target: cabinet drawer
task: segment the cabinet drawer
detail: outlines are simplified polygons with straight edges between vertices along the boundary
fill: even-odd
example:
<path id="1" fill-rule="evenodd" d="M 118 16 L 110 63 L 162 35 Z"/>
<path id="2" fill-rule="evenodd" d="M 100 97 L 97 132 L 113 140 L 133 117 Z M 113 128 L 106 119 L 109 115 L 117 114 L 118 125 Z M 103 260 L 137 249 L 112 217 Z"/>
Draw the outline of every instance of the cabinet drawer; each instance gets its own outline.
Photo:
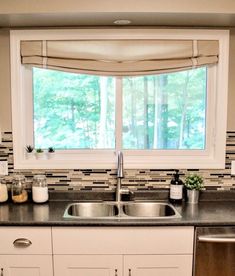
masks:
<path id="1" fill-rule="evenodd" d="M 57 227 L 52 227 L 53 239 L 53 248 L 54 254 L 193 254 L 193 235 L 194 231 L 193 227 L 65 227 L 61 228 Z"/>
<path id="2" fill-rule="evenodd" d="M 51 228 L 49 227 L 44 228 L 40 227 L 23 227 L 0 227 L 0 254 L 52 254 L 51 235 Z"/>
<path id="3" fill-rule="evenodd" d="M 86 276 L 114 276 L 114 275 L 118 276 L 122 276 L 122 269 L 123 265 L 122 261 L 123 257 L 120 255 L 54 255 L 54 275 L 57 276 Z"/>
<path id="4" fill-rule="evenodd" d="M 131 275 L 145 275 L 148 276 L 155 275 L 167 276 L 165 275 L 186 276 L 192 276 L 192 255 L 129 255 L 124 257 L 124 276 Z"/>

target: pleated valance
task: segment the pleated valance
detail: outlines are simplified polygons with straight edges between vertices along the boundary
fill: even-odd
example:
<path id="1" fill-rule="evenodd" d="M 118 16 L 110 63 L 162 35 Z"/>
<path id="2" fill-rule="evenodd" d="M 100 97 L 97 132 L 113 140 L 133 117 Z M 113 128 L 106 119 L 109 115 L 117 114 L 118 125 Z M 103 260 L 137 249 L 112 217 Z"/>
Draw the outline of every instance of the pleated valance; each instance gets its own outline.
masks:
<path id="1" fill-rule="evenodd" d="M 29 65 L 85 74 L 124 76 L 147 75 L 177 71 L 207 65 L 218 63 L 219 43 L 217 40 L 70 40 L 62 41 L 48 40 L 46 41 L 21 41 L 21 54 L 22 64 L 29 64 Z"/>

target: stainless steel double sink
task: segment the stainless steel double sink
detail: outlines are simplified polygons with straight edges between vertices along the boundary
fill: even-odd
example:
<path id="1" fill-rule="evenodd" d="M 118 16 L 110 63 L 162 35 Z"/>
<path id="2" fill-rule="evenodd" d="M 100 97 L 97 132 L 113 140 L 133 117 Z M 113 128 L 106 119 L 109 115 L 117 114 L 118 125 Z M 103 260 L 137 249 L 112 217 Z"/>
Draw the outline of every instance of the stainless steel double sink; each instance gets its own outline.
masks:
<path id="1" fill-rule="evenodd" d="M 174 206 L 168 203 L 160 202 L 145 202 L 119 202 L 121 203 L 113 202 L 82 202 L 69 204 L 66 208 L 65 212 L 63 217 L 67 219 L 122 219 L 161 219 L 180 218 L 181 216 L 175 208 Z"/>

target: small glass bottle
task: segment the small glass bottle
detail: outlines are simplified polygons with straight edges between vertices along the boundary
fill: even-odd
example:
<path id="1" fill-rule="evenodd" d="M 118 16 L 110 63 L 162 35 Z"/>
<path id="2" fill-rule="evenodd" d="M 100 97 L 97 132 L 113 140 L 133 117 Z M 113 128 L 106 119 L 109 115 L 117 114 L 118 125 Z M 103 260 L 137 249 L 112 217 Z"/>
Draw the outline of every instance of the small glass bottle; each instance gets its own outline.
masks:
<path id="1" fill-rule="evenodd" d="M 5 184 L 3 179 L 0 179 L 0 203 L 6 202 L 8 199 L 8 191 L 6 183 Z"/>
<path id="2" fill-rule="evenodd" d="M 46 177 L 43 175 L 35 175 L 33 180 L 32 191 L 32 197 L 34 202 L 37 203 L 42 203 L 47 202 L 49 197 L 48 192 L 48 186 L 46 181 Z"/>
<path id="3" fill-rule="evenodd" d="M 13 179 L 11 192 L 12 196 L 12 199 L 14 203 L 23 203 L 27 201 L 28 199 L 28 195 L 25 184 L 25 177 L 22 175 L 15 175 Z"/>

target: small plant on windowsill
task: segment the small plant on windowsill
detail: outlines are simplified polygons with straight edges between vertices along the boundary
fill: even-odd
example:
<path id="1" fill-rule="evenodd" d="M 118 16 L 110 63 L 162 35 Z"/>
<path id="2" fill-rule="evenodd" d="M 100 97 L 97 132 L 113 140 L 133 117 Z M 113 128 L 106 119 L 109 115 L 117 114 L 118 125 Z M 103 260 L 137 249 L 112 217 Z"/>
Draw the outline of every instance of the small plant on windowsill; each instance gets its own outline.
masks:
<path id="1" fill-rule="evenodd" d="M 48 150 L 48 154 L 47 152 L 48 159 L 50 159 L 54 158 L 55 154 L 55 150 L 54 147 L 49 147 Z"/>
<path id="2" fill-rule="evenodd" d="M 34 158 L 34 147 L 30 145 L 28 145 L 25 147 L 26 153 L 26 159 L 30 159 Z"/>
<path id="3" fill-rule="evenodd" d="M 184 184 L 187 190 L 187 195 L 188 203 L 198 203 L 199 197 L 199 192 L 204 188 L 203 181 L 203 177 L 199 175 L 195 174 L 190 174 L 192 175 L 188 175 L 185 180 L 185 184 Z"/>
<path id="4" fill-rule="evenodd" d="M 36 151 L 36 157 L 38 160 L 46 158 L 45 157 L 44 150 L 41 148 L 37 148 Z"/>

